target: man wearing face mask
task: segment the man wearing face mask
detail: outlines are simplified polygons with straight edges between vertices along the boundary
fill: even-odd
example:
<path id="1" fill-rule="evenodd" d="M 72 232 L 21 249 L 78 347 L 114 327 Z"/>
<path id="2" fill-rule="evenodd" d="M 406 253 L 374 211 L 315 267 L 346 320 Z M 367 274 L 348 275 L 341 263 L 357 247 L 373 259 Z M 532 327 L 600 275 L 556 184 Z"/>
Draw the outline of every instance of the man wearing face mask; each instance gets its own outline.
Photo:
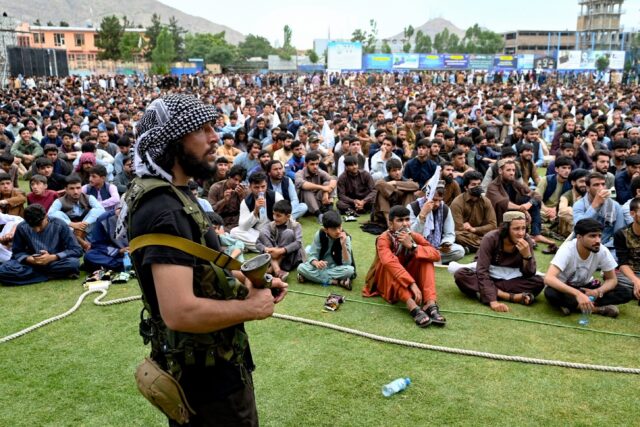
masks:
<path id="1" fill-rule="evenodd" d="M 455 241 L 469 251 L 477 251 L 484 235 L 497 227 L 495 212 L 491 204 L 490 200 L 482 195 L 483 191 L 481 184 L 482 180 L 482 175 L 476 171 L 469 171 L 463 177 L 463 187 L 466 191 L 455 198 L 450 206 L 455 226 Z"/>

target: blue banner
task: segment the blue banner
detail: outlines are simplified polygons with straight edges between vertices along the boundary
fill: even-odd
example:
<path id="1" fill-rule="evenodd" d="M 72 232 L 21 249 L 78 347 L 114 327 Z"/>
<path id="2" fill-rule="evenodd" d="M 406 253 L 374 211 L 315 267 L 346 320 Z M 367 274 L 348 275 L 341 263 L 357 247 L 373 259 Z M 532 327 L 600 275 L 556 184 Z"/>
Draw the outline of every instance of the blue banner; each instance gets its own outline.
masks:
<path id="1" fill-rule="evenodd" d="M 499 70 L 511 70 L 517 68 L 517 56 L 509 55 L 496 55 L 494 58 L 494 69 Z"/>
<path id="2" fill-rule="evenodd" d="M 469 66 L 469 55 L 463 54 L 455 55 L 457 54 L 445 54 L 441 55 L 444 67 L 444 68 L 449 69 L 467 69 Z"/>
<path id="3" fill-rule="evenodd" d="M 494 55 L 485 55 L 475 54 L 473 55 L 469 55 L 469 68 L 476 70 L 490 70 L 493 68 L 494 60 Z"/>
<path id="4" fill-rule="evenodd" d="M 389 54 L 366 54 L 363 59 L 363 69 L 368 70 L 391 70 L 393 61 L 393 55 Z"/>
<path id="5" fill-rule="evenodd" d="M 441 55 L 429 55 L 421 54 L 419 57 L 419 69 L 426 70 L 436 70 L 443 69 L 444 66 Z"/>

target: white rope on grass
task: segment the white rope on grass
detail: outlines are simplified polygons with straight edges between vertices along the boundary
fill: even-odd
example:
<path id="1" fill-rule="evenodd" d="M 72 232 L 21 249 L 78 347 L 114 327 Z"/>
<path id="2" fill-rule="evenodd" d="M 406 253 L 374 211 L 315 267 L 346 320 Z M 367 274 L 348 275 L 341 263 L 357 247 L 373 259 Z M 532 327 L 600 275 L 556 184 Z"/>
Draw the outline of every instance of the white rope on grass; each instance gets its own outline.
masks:
<path id="1" fill-rule="evenodd" d="M 100 306 L 104 306 L 123 303 L 141 299 L 141 295 L 128 297 L 106 301 L 101 301 L 107 294 L 107 290 L 103 289 L 95 289 L 91 290 L 88 290 L 81 294 L 75 304 L 67 311 L 59 315 L 49 318 L 29 327 L 15 333 L 2 338 L 0 338 L 0 344 L 10 341 L 49 324 L 66 317 L 77 311 L 84 300 L 87 296 L 93 293 L 99 292 L 102 293 L 93 300 L 94 304 Z"/>
<path id="2" fill-rule="evenodd" d="M 569 362 L 499 354 L 464 349 L 433 345 L 387 337 L 369 333 L 362 331 L 333 324 L 289 315 L 274 313 L 273 317 L 278 319 L 291 321 L 330 329 L 366 338 L 380 342 L 454 354 L 478 357 L 501 361 L 506 361 L 578 369 L 631 374 L 640 374 L 640 369 L 634 368 L 620 367 Z M 50 318 L 8 336 L 0 338 L 0 344 L 10 341 L 51 323 L 69 316 L 77 310 L 87 296 L 93 293 L 101 292 L 94 300 L 94 305 L 105 306 L 140 300 L 142 296 L 138 295 L 106 301 L 101 300 L 108 294 L 106 289 L 88 290 L 81 294 L 73 307 L 64 313 Z"/>
<path id="3" fill-rule="evenodd" d="M 618 367 L 612 366 L 567 362 L 563 361 L 534 358 L 490 353 L 486 352 L 449 347 L 432 345 L 382 336 L 361 331 L 328 323 L 289 315 L 274 313 L 273 317 L 278 319 L 287 320 L 330 329 L 362 337 L 381 342 L 447 353 L 478 357 L 501 361 L 507 361 L 541 365 L 562 367 L 567 368 L 633 374 L 640 374 L 640 369 L 636 368 Z"/>

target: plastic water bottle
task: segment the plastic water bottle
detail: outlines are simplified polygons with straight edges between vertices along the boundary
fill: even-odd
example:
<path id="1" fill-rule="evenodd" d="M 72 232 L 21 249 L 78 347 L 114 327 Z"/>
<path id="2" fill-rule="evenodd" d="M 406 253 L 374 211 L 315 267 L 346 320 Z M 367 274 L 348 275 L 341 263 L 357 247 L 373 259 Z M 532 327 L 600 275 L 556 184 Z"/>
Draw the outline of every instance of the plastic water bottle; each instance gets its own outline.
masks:
<path id="1" fill-rule="evenodd" d="M 132 264 L 130 256 L 128 251 L 125 251 L 123 258 L 123 269 L 125 273 L 130 273 L 130 272 L 132 268 Z"/>
<path id="2" fill-rule="evenodd" d="M 586 312 L 583 311 L 581 314 L 578 322 L 580 326 L 588 326 L 590 321 L 590 313 Z M 589 300 L 593 302 L 595 301 L 595 297 L 593 296 L 589 296 Z"/>
<path id="3" fill-rule="evenodd" d="M 266 216 L 266 209 L 264 206 L 259 208 L 259 214 L 261 218 L 265 216 Z M 259 198 L 263 198 L 265 197 L 265 193 L 264 192 L 260 192 L 259 194 Z"/>
<path id="4" fill-rule="evenodd" d="M 411 384 L 411 380 L 408 378 L 399 378 L 386 385 L 382 387 L 382 393 L 385 397 L 389 397 L 407 388 Z"/>

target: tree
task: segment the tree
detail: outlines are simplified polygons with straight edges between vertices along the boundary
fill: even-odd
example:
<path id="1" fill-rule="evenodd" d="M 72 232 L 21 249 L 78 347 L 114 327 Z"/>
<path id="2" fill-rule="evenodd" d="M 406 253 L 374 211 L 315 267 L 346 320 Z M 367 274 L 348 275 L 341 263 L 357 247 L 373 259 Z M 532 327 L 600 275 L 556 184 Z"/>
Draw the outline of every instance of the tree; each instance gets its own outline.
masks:
<path id="1" fill-rule="evenodd" d="M 66 21 L 62 20 L 59 22 L 59 26 L 62 27 L 69 27 L 69 23 Z"/>
<path id="2" fill-rule="evenodd" d="M 406 26 L 403 31 L 404 35 L 404 39 L 403 50 L 405 53 L 409 53 L 411 50 L 411 37 L 412 37 L 414 33 L 414 29 L 410 24 L 407 28 Z"/>
<path id="3" fill-rule="evenodd" d="M 175 50 L 173 40 L 170 33 L 166 27 L 161 30 L 161 31 L 157 39 L 155 47 L 152 52 L 152 72 L 156 74 L 167 74 L 170 70 L 170 64 L 175 56 Z"/>
<path id="4" fill-rule="evenodd" d="M 174 49 L 176 53 L 174 60 L 181 60 L 185 59 L 184 54 L 185 53 L 184 46 L 184 35 L 186 31 L 183 27 L 179 26 L 176 18 L 173 15 L 170 19 L 168 29 L 172 38 L 174 45 Z"/>
<path id="5" fill-rule="evenodd" d="M 605 55 L 602 55 L 597 58 L 595 62 L 596 70 L 597 68 L 598 72 L 603 73 L 609 68 L 610 62 L 609 57 Z"/>
<path id="6" fill-rule="evenodd" d="M 188 57 L 194 57 L 203 58 L 207 64 L 219 64 L 226 67 L 236 61 L 238 56 L 236 47 L 228 43 L 225 39 L 225 31 L 215 34 L 208 33 L 188 34 L 185 37 L 185 52 Z"/>
<path id="7" fill-rule="evenodd" d="M 317 53 L 312 49 L 310 49 L 306 51 L 306 55 L 308 56 L 309 60 L 312 64 L 316 64 L 319 60 L 320 59 Z"/>
<path id="8" fill-rule="evenodd" d="M 392 52 L 391 46 L 389 44 L 387 39 L 383 40 L 383 43 L 381 47 L 381 52 L 387 54 L 391 54 Z"/>
<path id="9" fill-rule="evenodd" d="M 494 54 L 502 52 L 504 45 L 504 41 L 502 36 L 489 30 L 483 30 L 477 23 L 473 26 L 468 28 L 462 41 L 460 44 L 459 48 L 462 53 Z"/>
<path id="10" fill-rule="evenodd" d="M 147 54 L 147 59 L 151 59 L 152 52 L 156 46 L 157 40 L 162 30 L 163 26 L 160 19 L 160 15 L 153 13 L 151 20 L 151 26 L 147 27 L 145 33 L 147 40 L 148 47 Z"/>
<path id="11" fill-rule="evenodd" d="M 416 31 L 414 51 L 416 53 L 430 53 L 432 50 L 432 41 L 430 36 L 425 34 L 420 30 Z"/>
<path id="12" fill-rule="evenodd" d="M 125 32 L 120 41 L 119 46 L 120 56 L 122 60 L 127 61 L 132 61 L 143 52 L 145 44 L 142 35 L 138 33 L 132 32 Z"/>
<path id="13" fill-rule="evenodd" d="M 433 49 L 438 53 L 460 53 L 461 48 L 460 45 L 460 37 L 453 33 L 450 33 L 446 27 L 444 30 L 437 34 L 434 38 L 433 45 Z"/>
<path id="14" fill-rule="evenodd" d="M 275 51 L 268 40 L 263 37 L 250 34 L 246 36 L 245 40 L 238 45 L 238 50 L 240 56 L 246 59 L 250 58 L 255 57 L 267 58 L 269 55 L 274 53 Z"/>
<path id="15" fill-rule="evenodd" d="M 120 58 L 120 54 L 119 45 L 124 32 L 124 29 L 119 20 L 114 14 L 103 18 L 97 32 L 95 45 L 102 50 L 98 54 L 98 59 L 116 60 Z"/>
<path id="16" fill-rule="evenodd" d="M 280 58 L 286 60 L 290 60 L 293 55 L 296 55 L 297 51 L 296 51 L 295 47 L 293 47 L 291 43 L 292 37 L 292 32 L 291 28 L 286 24 L 283 29 L 284 35 L 284 39 L 283 48 L 279 49 L 278 54 Z"/>
<path id="17" fill-rule="evenodd" d="M 354 42 L 358 41 L 362 43 L 363 49 L 363 53 L 374 53 L 377 40 L 378 30 L 376 21 L 371 18 L 369 22 L 370 28 L 368 32 L 361 29 L 357 29 L 353 31 L 351 41 Z"/>

